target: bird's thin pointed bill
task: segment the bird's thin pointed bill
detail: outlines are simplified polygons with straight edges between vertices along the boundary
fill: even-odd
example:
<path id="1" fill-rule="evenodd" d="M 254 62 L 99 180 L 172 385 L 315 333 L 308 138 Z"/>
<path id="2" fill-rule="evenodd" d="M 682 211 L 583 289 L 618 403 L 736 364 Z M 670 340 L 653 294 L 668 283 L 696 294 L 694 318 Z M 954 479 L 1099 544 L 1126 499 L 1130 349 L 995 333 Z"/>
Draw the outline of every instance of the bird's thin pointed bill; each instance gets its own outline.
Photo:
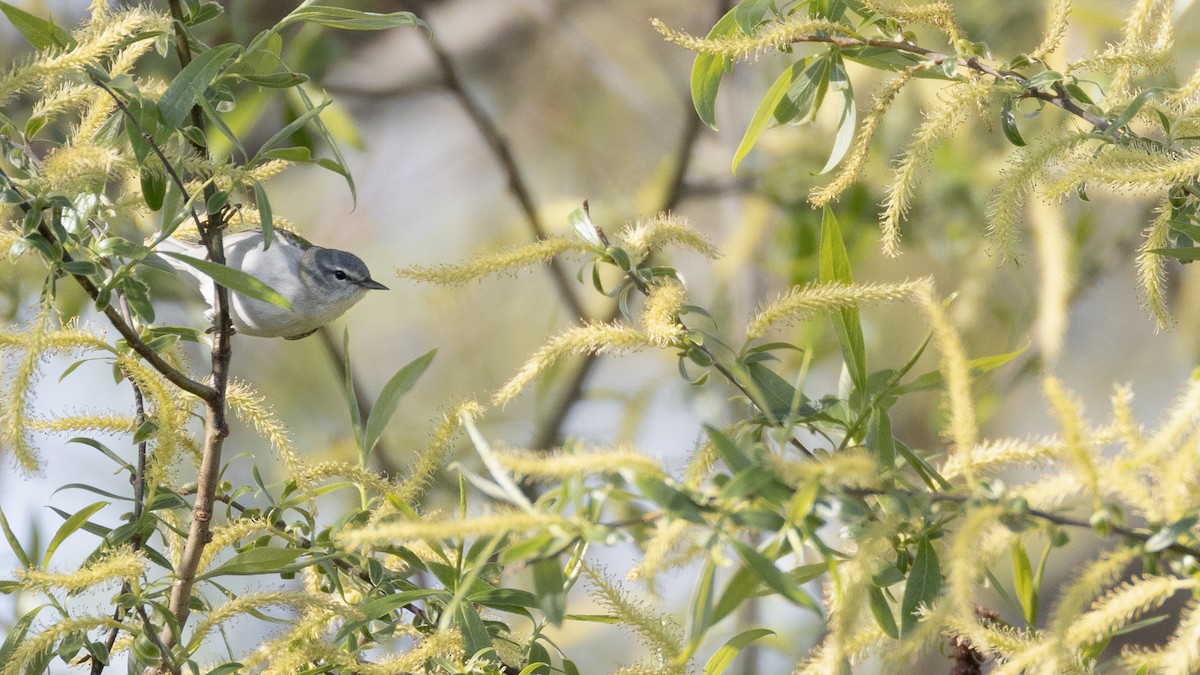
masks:
<path id="1" fill-rule="evenodd" d="M 388 287 L 372 279 L 369 278 L 361 283 L 360 286 L 366 289 L 373 290 L 389 290 Z"/>

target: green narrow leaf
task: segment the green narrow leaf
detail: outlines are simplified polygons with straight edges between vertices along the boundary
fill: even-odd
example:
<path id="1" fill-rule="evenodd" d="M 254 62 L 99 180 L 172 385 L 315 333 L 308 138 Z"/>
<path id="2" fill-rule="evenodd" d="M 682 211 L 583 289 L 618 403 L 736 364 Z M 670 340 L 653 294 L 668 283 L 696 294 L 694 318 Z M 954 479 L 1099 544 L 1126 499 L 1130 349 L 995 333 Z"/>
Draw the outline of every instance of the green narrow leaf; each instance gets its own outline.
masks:
<path id="1" fill-rule="evenodd" d="M 163 120 L 167 129 L 175 129 L 181 127 L 204 92 L 212 83 L 230 57 L 240 49 L 240 45 L 226 44 L 208 50 L 198 55 L 176 75 L 159 100 L 158 105 Z"/>
<path id="2" fill-rule="evenodd" d="M 772 630 L 761 628 L 754 628 L 739 633 L 728 640 L 713 655 L 706 663 L 702 671 L 702 675 L 719 675 L 725 671 L 740 651 L 753 642 L 764 637 L 776 634 Z"/>
<path id="3" fill-rule="evenodd" d="M 712 555 L 708 555 L 698 580 L 693 595 L 690 616 L 689 637 L 688 644 L 679 656 L 679 661 L 687 661 L 699 646 L 712 622 L 714 603 L 715 577 L 716 567 Z"/>
<path id="4" fill-rule="evenodd" d="M 283 296 L 262 281 L 242 271 L 233 269 L 228 266 L 170 251 L 158 251 L 159 254 L 169 256 L 179 260 L 195 268 L 224 287 L 240 294 L 272 304 L 285 309 L 292 309 L 290 302 Z"/>
<path id="5" fill-rule="evenodd" d="M 840 56 L 835 55 L 830 61 L 829 76 L 829 89 L 842 92 L 842 102 L 838 125 L 830 155 L 824 167 L 819 171 L 818 175 L 827 173 L 839 164 L 849 149 L 856 131 L 857 121 L 857 109 L 849 77 L 846 72 L 844 63 Z"/>
<path id="6" fill-rule="evenodd" d="M 918 545 L 916 556 L 910 569 L 901 604 L 902 618 L 900 635 L 906 638 L 919 620 L 917 609 L 923 605 L 931 606 L 938 597 L 941 589 L 941 576 L 939 558 L 928 538 L 923 538 Z"/>
<path id="7" fill-rule="evenodd" d="M 333 28 L 348 30 L 382 30 L 400 27 L 420 27 L 428 29 L 427 24 L 412 13 L 406 11 L 386 13 L 369 12 L 330 6 L 311 6 L 297 9 L 286 17 L 281 26 L 297 22 L 307 22 Z"/>
<path id="8" fill-rule="evenodd" d="M 46 549 L 42 562 L 43 570 L 47 566 L 53 554 L 62 543 L 72 534 L 88 523 L 90 517 L 110 503 L 106 501 L 100 501 L 87 506 L 72 515 L 59 527 Z"/>
<path id="9" fill-rule="evenodd" d="M 68 32 L 48 20 L 40 18 L 6 2 L 0 2 L 0 10 L 19 33 L 28 40 L 35 49 L 44 50 L 50 47 L 68 47 L 74 45 L 75 41 Z"/>
<path id="10" fill-rule="evenodd" d="M 400 368 L 384 386 L 369 415 L 363 436 L 362 449 L 365 455 L 372 450 L 396 411 L 402 397 L 413 388 L 418 380 L 431 363 L 438 350 L 433 349 Z"/>
<path id="11" fill-rule="evenodd" d="M 1015 593 L 1022 609 L 1022 614 L 1027 626 L 1032 628 L 1036 625 L 1037 617 L 1037 602 L 1033 571 L 1030 561 L 1022 541 L 1018 539 L 1013 544 L 1011 548 L 1013 584 Z"/>
<path id="12" fill-rule="evenodd" d="M 896 446 L 889 415 L 887 411 L 876 405 L 872 410 L 865 443 L 867 447 L 878 456 L 880 466 L 886 472 L 890 473 L 895 465 Z"/>
<path id="13" fill-rule="evenodd" d="M 716 54 L 698 53 L 695 59 L 691 73 L 690 84 L 693 103 L 697 114 L 701 121 L 716 131 L 715 102 L 723 76 L 732 70 L 733 60 Z M 707 37 L 711 39 L 731 36 L 738 28 L 733 9 L 729 10 L 710 30 Z"/>
<path id="14" fill-rule="evenodd" d="M 753 547 L 743 542 L 733 540 L 732 544 L 745 563 L 752 568 L 762 582 L 781 595 L 797 605 L 811 610 L 821 616 L 821 610 L 818 604 L 810 595 L 778 569 L 773 562 Z"/>
<path id="15" fill-rule="evenodd" d="M 813 120 L 822 105 L 829 86 L 829 75 L 830 59 L 827 54 L 809 57 L 810 65 L 797 75 L 785 96 L 773 112 L 774 119 L 777 124 L 783 124 L 791 122 L 807 123 Z"/>
<path id="16" fill-rule="evenodd" d="M 259 212 L 261 228 L 263 236 L 263 251 L 267 250 L 272 242 L 274 229 L 273 224 L 273 216 L 270 202 L 263 184 L 255 179 L 254 184 L 256 206 Z"/>
<path id="17" fill-rule="evenodd" d="M 880 628 L 892 639 L 899 639 L 899 633 L 891 607 L 887 600 L 882 589 L 877 586 L 871 585 L 868 589 L 870 607 L 872 614 Z"/>
<path id="18" fill-rule="evenodd" d="M 867 369 L 865 345 L 858 309 L 852 306 L 830 313 L 846 365 L 855 386 L 860 391 L 867 389 Z M 852 284 L 853 280 L 847 251 L 835 216 L 830 208 L 824 207 L 823 212 L 820 261 L 819 270 L 820 281 L 824 283 L 837 282 Z"/>
<path id="19" fill-rule="evenodd" d="M 1016 146 L 1025 146 L 1026 142 L 1021 135 L 1016 122 L 1016 99 L 1012 95 L 1004 99 L 1002 103 L 1000 119 L 1002 130 L 1009 142 Z"/>
<path id="20" fill-rule="evenodd" d="M 22 566 L 28 567 L 32 566 L 32 560 L 25 551 L 15 534 L 12 530 L 2 509 L 0 509 L 0 526 L 9 545 L 10 549 L 18 559 Z"/>
<path id="21" fill-rule="evenodd" d="M 752 568 L 744 564 L 729 580 L 720 595 L 713 609 L 710 621 L 714 625 L 733 612 L 756 591 L 760 583 Z"/>
<path id="22" fill-rule="evenodd" d="M 538 605 L 546 615 L 546 619 L 554 626 L 561 626 L 564 619 L 567 602 L 565 587 L 565 580 L 558 556 L 540 558 L 532 567 L 534 589 Z"/>
<path id="23" fill-rule="evenodd" d="M 1183 261 L 1193 261 L 1200 260 L 1200 247 L 1192 247 L 1188 248 L 1161 248 L 1147 250 L 1151 253 L 1177 259 Z"/>
<path id="24" fill-rule="evenodd" d="M 472 604 L 468 602 L 460 602 L 455 612 L 456 621 L 463 635 L 464 646 L 467 654 L 473 655 L 493 648 L 491 637 L 486 627 L 478 613 Z"/>
<path id="25" fill-rule="evenodd" d="M 733 157 L 731 171 L 736 174 L 737 169 L 743 159 L 753 147 L 761 133 L 774 116 L 774 112 L 789 90 L 792 84 L 808 65 L 812 57 L 794 63 L 780 74 L 764 96 L 754 114 Z"/>
<path id="26" fill-rule="evenodd" d="M 343 332 L 342 354 L 344 367 L 343 392 L 346 397 L 352 425 L 356 441 L 361 448 L 363 431 L 363 422 L 358 400 L 354 390 L 353 372 L 349 345 L 350 341 L 348 325 Z"/>
<path id="27" fill-rule="evenodd" d="M 44 604 L 34 608 L 21 617 L 10 627 L 3 643 L 0 647 L 0 664 L 9 664 L 13 655 L 23 642 L 39 612 L 50 605 Z"/>
<path id="28" fill-rule="evenodd" d="M 140 172 L 140 178 L 143 200 L 152 211 L 159 211 L 162 207 L 167 188 L 167 177 L 165 173 L 156 169 L 150 169 L 143 165 Z"/>
<path id="29" fill-rule="evenodd" d="M 214 578 L 222 576 L 268 574 L 279 571 L 292 563 L 305 554 L 304 550 L 267 547 L 256 547 L 239 553 L 217 567 L 204 574 L 201 578 Z"/>

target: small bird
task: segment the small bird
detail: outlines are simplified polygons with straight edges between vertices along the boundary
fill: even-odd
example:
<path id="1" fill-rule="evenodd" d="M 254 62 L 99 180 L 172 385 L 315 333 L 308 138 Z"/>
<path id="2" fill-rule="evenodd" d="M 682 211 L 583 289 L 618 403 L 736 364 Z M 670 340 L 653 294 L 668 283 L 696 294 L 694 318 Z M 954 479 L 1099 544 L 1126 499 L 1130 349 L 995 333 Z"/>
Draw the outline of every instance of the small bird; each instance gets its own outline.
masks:
<path id="1" fill-rule="evenodd" d="M 372 279 L 365 263 L 353 253 L 314 245 L 294 233 L 276 229 L 270 246 L 264 250 L 264 236 L 260 229 L 227 234 L 223 241 L 227 266 L 255 277 L 290 301 L 291 310 L 231 291 L 229 309 L 234 328 L 241 334 L 264 337 L 282 337 L 290 340 L 303 339 L 337 318 L 360 300 L 368 290 L 387 290 L 386 286 Z M 201 292 L 210 305 L 214 305 L 214 285 L 211 279 L 193 267 L 170 256 L 162 258 L 173 267 L 199 280 Z M 208 258 L 204 246 L 170 238 L 160 243 L 157 248 L 201 259 Z M 214 313 L 211 309 L 206 315 L 211 322 Z"/>

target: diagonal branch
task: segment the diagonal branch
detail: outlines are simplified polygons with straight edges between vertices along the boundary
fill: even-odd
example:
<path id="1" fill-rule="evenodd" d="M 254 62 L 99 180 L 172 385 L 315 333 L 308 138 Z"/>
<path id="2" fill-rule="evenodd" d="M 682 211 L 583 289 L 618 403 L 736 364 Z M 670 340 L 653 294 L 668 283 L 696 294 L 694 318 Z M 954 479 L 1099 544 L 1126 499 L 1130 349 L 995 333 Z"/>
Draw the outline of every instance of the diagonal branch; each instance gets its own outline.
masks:
<path id="1" fill-rule="evenodd" d="M 537 239 L 546 239 L 547 231 L 539 215 L 527 182 L 522 173 L 508 141 L 498 127 L 475 98 L 469 93 L 459 74 L 452 58 L 438 40 L 434 30 L 428 36 L 429 46 L 442 74 L 445 85 L 455 97 L 492 152 L 507 177 L 509 189 L 524 214 L 529 228 Z M 549 261 L 549 271 L 561 300 L 575 316 L 585 320 L 587 315 L 574 289 L 569 275 L 555 258 Z"/>
<path id="2" fill-rule="evenodd" d="M 564 389 L 555 400 L 555 404 L 535 434 L 532 444 L 534 450 L 548 450 L 559 442 L 563 426 L 570 413 L 583 397 L 585 385 L 600 358 L 599 354 L 587 353 L 580 358 L 579 364 L 568 380 Z M 686 178 L 693 158 L 695 146 L 702 128 L 700 118 L 694 114 L 690 99 L 685 105 L 684 118 L 687 122 L 677 148 L 673 172 L 659 212 L 674 211 L 686 196 Z M 730 0 L 717 0 L 717 16 L 725 15 L 731 5 Z M 614 306 L 604 321 L 612 321 L 619 317 L 619 308 Z"/>

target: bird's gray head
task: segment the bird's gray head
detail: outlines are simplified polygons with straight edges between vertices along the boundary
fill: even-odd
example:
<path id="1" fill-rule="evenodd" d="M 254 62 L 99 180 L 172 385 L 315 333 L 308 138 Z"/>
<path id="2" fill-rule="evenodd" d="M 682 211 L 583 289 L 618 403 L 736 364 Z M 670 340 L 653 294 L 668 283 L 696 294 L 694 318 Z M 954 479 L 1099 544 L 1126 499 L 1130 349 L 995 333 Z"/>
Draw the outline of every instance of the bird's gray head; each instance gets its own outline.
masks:
<path id="1" fill-rule="evenodd" d="M 304 253 L 301 263 L 301 272 L 313 286 L 321 289 L 322 293 L 340 297 L 360 295 L 367 290 L 387 290 L 386 286 L 372 279 L 365 263 L 354 254 L 344 251 L 314 246 Z"/>

